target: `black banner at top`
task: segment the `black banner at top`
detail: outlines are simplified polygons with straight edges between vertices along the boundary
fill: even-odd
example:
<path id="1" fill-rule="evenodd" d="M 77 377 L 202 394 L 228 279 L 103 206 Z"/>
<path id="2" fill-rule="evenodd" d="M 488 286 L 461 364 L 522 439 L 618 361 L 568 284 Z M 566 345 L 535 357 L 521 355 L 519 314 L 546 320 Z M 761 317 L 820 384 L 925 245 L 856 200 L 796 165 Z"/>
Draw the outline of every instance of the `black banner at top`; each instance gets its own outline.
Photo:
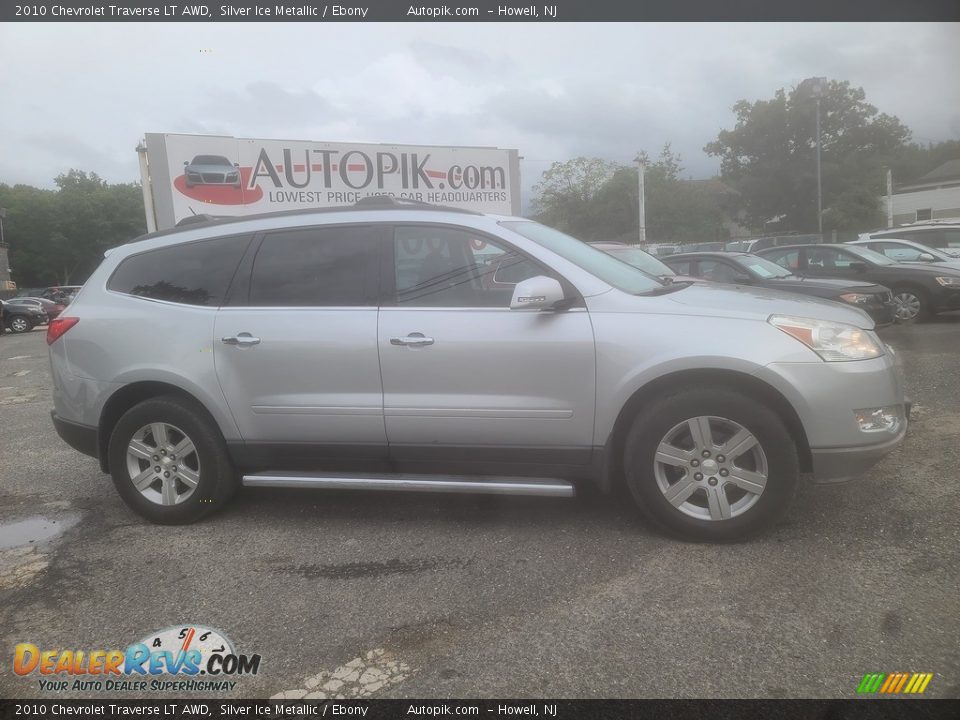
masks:
<path id="1" fill-rule="evenodd" d="M 960 0 L 549 0 L 539 3 L 527 3 L 523 0 L 426 1 L 422 0 L 343 0 L 339 2 L 318 2 L 314 0 L 222 0 L 199 2 L 180 0 L 40 0 L 17 2 L 7 0 L 0 5 L 0 21 L 7 22 L 301 22 L 527 22 L 690 21 L 960 21 Z"/>

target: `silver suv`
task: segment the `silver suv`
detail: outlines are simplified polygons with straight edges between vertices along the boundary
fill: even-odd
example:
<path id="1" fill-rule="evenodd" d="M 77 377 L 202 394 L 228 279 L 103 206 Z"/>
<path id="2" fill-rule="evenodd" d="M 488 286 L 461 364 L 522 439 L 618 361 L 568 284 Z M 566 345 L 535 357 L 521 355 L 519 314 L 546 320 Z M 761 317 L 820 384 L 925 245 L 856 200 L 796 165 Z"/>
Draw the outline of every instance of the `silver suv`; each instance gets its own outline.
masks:
<path id="1" fill-rule="evenodd" d="M 154 523 L 189 523 L 225 505 L 239 485 L 569 495 L 580 481 L 608 491 L 625 486 L 640 511 L 664 530 L 697 540 L 730 540 L 766 527 L 786 510 L 802 472 L 823 483 L 857 477 L 902 442 L 909 414 L 890 350 L 876 337 L 870 317 L 853 307 L 760 289 L 661 281 L 571 237 L 529 220 L 389 201 L 370 201 L 353 207 L 209 221 L 144 237 L 109 252 L 65 314 L 52 322 L 47 335 L 54 380 L 53 422 L 64 441 L 99 460 L 128 506 Z"/>

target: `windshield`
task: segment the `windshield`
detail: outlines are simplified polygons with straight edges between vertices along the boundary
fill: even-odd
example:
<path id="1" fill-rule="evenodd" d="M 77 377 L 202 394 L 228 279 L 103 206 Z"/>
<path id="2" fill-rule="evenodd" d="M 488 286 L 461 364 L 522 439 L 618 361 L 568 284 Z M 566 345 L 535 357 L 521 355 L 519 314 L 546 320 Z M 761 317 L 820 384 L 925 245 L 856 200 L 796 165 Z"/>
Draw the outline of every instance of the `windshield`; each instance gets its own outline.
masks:
<path id="1" fill-rule="evenodd" d="M 945 261 L 952 261 L 957 259 L 935 248 L 903 239 L 899 239 L 892 242 L 898 242 L 903 244 L 897 246 L 892 249 L 911 249 L 921 253 L 926 253 L 937 259 Z M 884 241 L 889 241 L 891 238 L 883 238 Z"/>
<path id="2" fill-rule="evenodd" d="M 651 275 L 613 257 L 573 237 L 556 230 L 532 221 L 507 221 L 499 223 L 504 227 L 525 237 L 546 248 L 590 273 L 617 289 L 633 294 L 637 294 L 661 289 L 665 285 Z"/>
<path id="3" fill-rule="evenodd" d="M 753 274 L 766 279 L 767 278 L 788 277 L 793 276 L 791 272 L 777 264 L 758 256 L 747 255 L 749 256 L 734 256 L 734 260 Z"/>
<path id="4" fill-rule="evenodd" d="M 867 248 L 856 246 L 848 246 L 850 251 L 864 259 L 878 265 L 892 265 L 897 263 L 882 254 Z"/>
<path id="5" fill-rule="evenodd" d="M 650 274 L 658 276 L 675 276 L 675 272 L 671 268 L 661 261 L 648 253 L 638 248 L 628 247 L 617 247 L 602 250 L 616 258 Z"/>

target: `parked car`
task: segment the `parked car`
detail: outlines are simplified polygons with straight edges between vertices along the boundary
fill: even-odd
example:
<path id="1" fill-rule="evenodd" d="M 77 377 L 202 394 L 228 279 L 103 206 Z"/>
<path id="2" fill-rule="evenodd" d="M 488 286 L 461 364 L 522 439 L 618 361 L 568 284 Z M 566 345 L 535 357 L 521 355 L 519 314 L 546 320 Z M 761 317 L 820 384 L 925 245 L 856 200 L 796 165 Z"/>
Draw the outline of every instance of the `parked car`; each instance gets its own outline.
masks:
<path id="1" fill-rule="evenodd" d="M 817 279 L 797 276 L 788 270 L 759 256 L 747 253 L 723 252 L 715 253 L 685 253 L 669 257 L 665 261 L 675 272 L 716 282 L 749 286 L 794 293 L 846 303 L 862 309 L 873 319 L 878 327 L 893 324 L 895 306 L 890 289 L 881 285 L 844 279 Z"/>
<path id="2" fill-rule="evenodd" d="M 895 262 L 908 263 L 936 263 L 936 267 L 945 267 L 960 269 L 960 258 L 952 256 L 941 250 L 909 240 L 893 238 L 885 238 L 883 239 L 874 239 L 850 241 L 848 244 L 866 247 L 884 255 Z"/>
<path id="3" fill-rule="evenodd" d="M 864 280 L 890 287 L 894 295 L 896 317 L 902 321 L 920 320 L 942 311 L 960 309 L 960 270 L 915 264 L 898 263 L 868 248 L 846 244 L 835 245 L 799 246 L 776 248 L 761 251 L 759 255 L 788 269 L 797 275 L 820 278 L 843 278 Z"/>
<path id="4" fill-rule="evenodd" d="M 186 187 L 190 188 L 196 185 L 230 185 L 236 188 L 241 188 L 241 178 L 239 168 L 236 164 L 232 163 L 225 157 L 217 155 L 197 155 L 190 161 L 184 161 L 184 175 Z"/>
<path id="5" fill-rule="evenodd" d="M 955 219 L 918 222 L 887 229 L 873 231 L 861 234 L 858 239 L 863 240 L 876 240 L 888 238 L 906 239 L 930 247 L 938 249 L 951 256 L 960 258 L 960 219 Z"/>
<path id="6" fill-rule="evenodd" d="M 639 509 L 661 528 L 697 540 L 730 540 L 766 527 L 786 511 L 802 472 L 823 483 L 856 478 L 902 442 L 910 413 L 893 360 L 866 313 L 849 306 L 752 288 L 750 293 L 716 284 L 665 283 L 572 237 L 529 220 L 384 199 L 342 208 L 240 217 L 150 234 L 109 252 L 75 301 L 46 331 L 53 379 L 53 424 L 66 443 L 98 459 L 129 507 L 155 523 L 188 523 L 224 506 L 239 485 L 569 495 L 581 481 L 609 490 L 624 484 Z M 528 272 L 511 284 L 485 281 L 495 264 L 478 261 L 475 251 L 481 245 L 524 260 Z"/>
<path id="7" fill-rule="evenodd" d="M 43 310 L 48 322 L 58 316 L 65 309 L 66 305 L 43 298 L 27 297 L 17 297 L 7 301 L 12 304 L 21 305 L 31 305 L 38 306 Z"/>
<path id="8" fill-rule="evenodd" d="M 606 242 L 591 242 L 590 245 L 664 281 L 672 282 L 683 281 L 692 281 L 696 278 L 679 276 L 664 262 L 638 247 L 620 243 Z"/>
<path id="9" fill-rule="evenodd" d="M 83 286 L 65 285 L 63 286 L 53 286 L 45 288 L 40 294 L 40 297 L 64 304 L 68 304 L 76 294 Z"/>
<path id="10" fill-rule="evenodd" d="M 725 242 L 701 242 L 699 243 L 693 243 L 682 245 L 678 248 L 678 252 L 703 252 L 724 251 Z"/>
<path id="11" fill-rule="evenodd" d="M 3 325 L 13 333 L 23 333 L 31 331 L 35 326 L 47 323 L 47 315 L 40 306 L 31 304 L 21 304 L 15 303 L 16 298 L 4 301 Z"/>
<path id="12" fill-rule="evenodd" d="M 723 251 L 755 253 L 763 249 L 771 247 L 804 244 L 812 244 L 823 243 L 821 235 L 789 235 L 787 236 L 771 236 L 741 240 L 730 241 L 724 244 Z"/>

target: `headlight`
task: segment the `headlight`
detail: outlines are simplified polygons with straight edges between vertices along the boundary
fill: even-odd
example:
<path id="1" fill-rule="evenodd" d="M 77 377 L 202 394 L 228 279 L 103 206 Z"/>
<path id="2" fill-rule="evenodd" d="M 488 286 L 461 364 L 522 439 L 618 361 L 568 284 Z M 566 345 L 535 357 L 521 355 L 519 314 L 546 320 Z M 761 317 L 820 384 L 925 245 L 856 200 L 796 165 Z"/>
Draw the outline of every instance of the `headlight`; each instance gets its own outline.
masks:
<path id="1" fill-rule="evenodd" d="M 960 288 L 960 277 L 954 277 L 950 276 L 948 277 L 935 277 L 936 281 L 941 285 L 947 287 L 956 287 Z"/>
<path id="2" fill-rule="evenodd" d="M 808 318 L 774 315 L 769 318 L 769 323 L 798 340 L 810 348 L 826 361 L 847 361 L 868 359 L 881 356 L 883 351 L 881 346 L 870 333 L 852 325 Z"/>
<path id="3" fill-rule="evenodd" d="M 869 301 L 871 296 L 866 294 L 856 293 L 844 293 L 838 297 L 845 302 L 852 304 L 867 304 Z"/>

